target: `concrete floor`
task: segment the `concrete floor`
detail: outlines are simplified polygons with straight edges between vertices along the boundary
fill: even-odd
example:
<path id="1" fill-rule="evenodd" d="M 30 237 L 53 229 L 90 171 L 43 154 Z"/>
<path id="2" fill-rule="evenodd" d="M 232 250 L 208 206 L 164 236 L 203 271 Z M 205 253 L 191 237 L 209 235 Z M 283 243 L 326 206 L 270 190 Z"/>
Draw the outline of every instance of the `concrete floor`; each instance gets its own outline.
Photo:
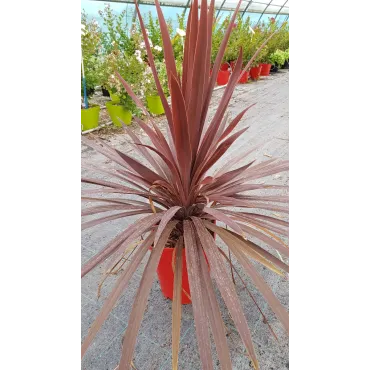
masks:
<path id="1" fill-rule="evenodd" d="M 258 104 L 246 114 L 239 127 L 250 126 L 249 130 L 238 140 L 218 165 L 222 165 L 223 161 L 230 155 L 237 154 L 247 146 L 252 146 L 266 139 L 272 139 L 253 156 L 260 160 L 267 160 L 270 156 L 288 159 L 288 131 L 289 71 L 283 70 L 278 73 L 246 85 L 240 85 L 236 88 L 229 110 L 232 117 L 245 107 L 255 102 Z M 171 370 L 171 302 L 162 296 L 158 281 L 153 286 L 139 334 L 133 363 L 138 370 Z M 279 339 L 279 343 L 275 340 L 262 320 L 261 316 L 241 283 L 237 280 L 237 290 L 250 327 L 261 369 L 266 370 L 280 370 L 289 368 L 288 339 L 282 327 L 248 278 L 243 275 Z M 132 304 L 144 265 L 142 264 L 123 295 L 86 354 L 82 362 L 82 370 L 114 370 L 119 362 L 122 337 L 126 328 Z M 114 278 L 105 282 L 101 298 L 97 300 L 97 288 L 105 270 L 103 266 L 92 271 L 82 279 L 82 339 L 86 336 L 89 327 L 92 323 L 114 283 Z M 117 233 L 136 219 L 132 217 L 124 220 L 116 220 L 87 230 L 82 232 L 82 265 L 109 242 Z M 179 368 L 183 370 L 192 370 L 201 369 L 195 334 L 192 306 L 187 304 L 183 309 L 183 318 L 181 330 L 180 357 Z M 221 299 L 219 298 L 220 307 L 229 333 L 228 338 L 233 365 L 233 369 L 242 370 L 252 369 L 244 347 Z M 288 279 L 280 277 L 256 265 L 259 270 L 284 306 L 288 309 Z M 97 134 L 125 152 L 129 153 L 133 150 L 122 141 L 123 136 L 119 131 L 112 131 Z M 106 165 L 111 162 L 82 144 L 82 159 L 97 165 Z M 272 176 L 267 183 L 288 184 L 288 174 Z M 224 90 L 215 91 L 212 102 L 211 115 L 215 110 Z M 220 369 L 218 362 L 215 356 L 214 369 Z M 135 128 L 138 135 L 142 134 L 139 129 Z"/>

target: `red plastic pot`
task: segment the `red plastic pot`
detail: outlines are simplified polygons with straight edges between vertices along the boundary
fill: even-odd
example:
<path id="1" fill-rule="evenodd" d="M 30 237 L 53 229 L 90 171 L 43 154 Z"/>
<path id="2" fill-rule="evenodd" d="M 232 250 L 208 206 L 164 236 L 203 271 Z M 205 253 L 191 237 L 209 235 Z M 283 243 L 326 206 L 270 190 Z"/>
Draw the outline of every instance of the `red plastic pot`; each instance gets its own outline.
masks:
<path id="1" fill-rule="evenodd" d="M 250 75 L 253 80 L 255 80 L 259 79 L 261 72 L 262 66 L 260 65 L 261 66 L 251 68 L 249 74 L 250 72 Z"/>
<path id="2" fill-rule="evenodd" d="M 247 71 L 243 73 L 238 82 L 238 83 L 243 84 L 241 83 L 246 83 L 248 82 L 249 72 Z"/>
<path id="3" fill-rule="evenodd" d="M 157 268 L 157 272 L 163 296 L 172 300 L 173 300 L 173 293 L 174 275 L 172 265 L 174 248 L 164 248 Z M 186 258 L 185 247 L 182 252 L 182 264 L 183 262 L 182 271 L 182 285 L 181 304 L 191 304 L 190 293 L 190 289 L 188 276 Z M 209 267 L 209 264 L 206 255 L 204 254 L 207 263 Z M 216 236 L 212 233 L 214 237 Z M 150 251 L 152 248 L 150 246 Z"/>
<path id="4" fill-rule="evenodd" d="M 221 70 L 218 72 L 217 79 L 217 84 L 220 85 L 226 85 L 228 83 L 230 75 L 230 73 L 227 69 L 226 71 Z"/>
<path id="5" fill-rule="evenodd" d="M 230 65 L 232 70 L 234 70 L 234 69 L 236 62 L 237 61 L 230 61 Z"/>
<path id="6" fill-rule="evenodd" d="M 222 63 L 220 67 L 220 70 L 223 71 L 227 71 L 229 67 L 229 64 L 227 63 Z"/>
<path id="7" fill-rule="evenodd" d="M 259 75 L 264 76 L 268 76 L 270 74 L 271 64 L 268 64 L 264 63 L 260 65 L 261 67 L 261 74 Z"/>
<path id="8" fill-rule="evenodd" d="M 158 277 L 163 295 L 167 298 L 173 300 L 173 294 L 174 274 L 172 268 L 172 264 L 174 248 L 164 248 L 158 266 L 157 271 Z M 191 303 L 191 299 L 189 299 L 190 291 L 185 252 L 185 247 L 182 252 L 183 256 L 182 257 L 183 264 L 182 269 L 182 286 L 183 290 L 181 294 L 181 304 L 187 304 Z M 187 294 L 184 293 L 184 289 L 185 291 Z"/>

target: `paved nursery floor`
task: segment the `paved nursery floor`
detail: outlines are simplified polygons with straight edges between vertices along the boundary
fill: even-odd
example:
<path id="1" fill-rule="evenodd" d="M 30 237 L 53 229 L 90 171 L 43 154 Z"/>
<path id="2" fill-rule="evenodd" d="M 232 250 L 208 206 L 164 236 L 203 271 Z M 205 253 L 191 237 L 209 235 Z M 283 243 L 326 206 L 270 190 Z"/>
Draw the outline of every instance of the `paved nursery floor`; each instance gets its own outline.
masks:
<path id="1" fill-rule="evenodd" d="M 289 72 L 284 70 L 272 76 L 262 78 L 258 83 L 249 83 L 245 85 L 239 85 L 235 91 L 230 107 L 231 117 L 248 105 L 257 101 L 257 105 L 248 112 L 239 126 L 250 126 L 249 130 L 237 141 L 228 154 L 239 153 L 242 148 L 255 145 L 266 139 L 272 139 L 254 155 L 258 160 L 267 160 L 270 156 L 288 159 L 288 104 Z M 164 370 L 171 369 L 171 301 L 164 299 L 156 280 L 151 292 L 138 339 L 134 360 L 135 367 L 139 370 Z M 255 344 L 256 350 L 262 370 L 280 370 L 289 368 L 288 349 L 288 339 L 282 327 L 270 310 L 263 299 L 256 291 L 250 281 L 246 278 L 250 289 L 254 294 L 279 339 L 279 343 L 274 339 L 242 284 L 237 280 L 237 290 L 246 314 Z M 139 283 L 143 266 L 141 266 L 129 286 L 86 354 L 82 362 L 82 370 L 113 370 L 118 365 L 121 347 L 121 340 L 126 328 L 134 296 Z M 97 298 L 97 288 L 104 272 L 104 266 L 92 271 L 82 279 L 82 339 L 86 336 L 89 327 L 92 323 L 114 283 L 114 279 L 105 282 L 100 299 Z M 134 222 L 134 217 L 100 225 L 82 232 L 82 263 L 84 263 L 108 243 L 121 229 Z M 181 332 L 180 369 L 193 370 L 200 369 L 200 362 L 198 353 L 191 305 L 185 305 L 183 309 L 183 318 Z M 244 348 L 224 305 L 220 298 L 220 305 L 228 332 L 229 347 L 232 355 L 233 369 L 243 370 L 252 369 Z M 259 270 L 284 305 L 288 308 L 288 279 L 279 277 L 258 265 Z M 129 153 L 133 150 L 121 139 L 125 136 L 119 130 L 105 129 L 96 133 L 125 152 Z M 82 160 L 95 164 L 105 164 L 109 166 L 109 161 L 82 144 Z M 274 175 L 268 183 L 288 184 L 288 174 Z M 224 90 L 214 92 L 211 114 L 213 113 Z M 218 362 L 215 357 L 214 368 L 219 369 Z M 140 134 L 140 130 L 136 126 L 135 131 Z M 163 125 L 163 120 L 159 118 L 159 123 Z M 274 215 L 283 218 L 279 213 Z"/>

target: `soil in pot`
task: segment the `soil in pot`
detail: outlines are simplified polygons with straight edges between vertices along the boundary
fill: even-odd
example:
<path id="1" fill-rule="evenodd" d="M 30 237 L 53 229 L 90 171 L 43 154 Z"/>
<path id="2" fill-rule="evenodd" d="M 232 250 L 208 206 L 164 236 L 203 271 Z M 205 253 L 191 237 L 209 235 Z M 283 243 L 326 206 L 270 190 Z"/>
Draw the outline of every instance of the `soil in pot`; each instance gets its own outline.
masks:
<path id="1" fill-rule="evenodd" d="M 165 113 L 164 108 L 161 101 L 160 97 L 157 95 L 155 96 L 147 96 L 146 98 L 148 105 L 149 111 L 153 114 L 160 115 Z"/>
<path id="2" fill-rule="evenodd" d="M 120 104 L 112 101 L 110 102 L 106 102 L 106 107 L 112 121 L 114 125 L 118 127 L 122 127 L 122 125 L 121 121 L 123 121 L 125 125 L 130 125 L 132 120 L 132 113 L 126 109 Z"/>
<path id="3" fill-rule="evenodd" d="M 265 63 L 261 64 L 261 76 L 268 76 L 270 74 L 270 70 L 272 65 L 270 64 Z"/>
<path id="4" fill-rule="evenodd" d="M 82 131 L 85 131 L 98 127 L 99 122 L 99 118 L 100 106 L 92 104 L 90 104 L 88 109 L 81 109 L 81 127 Z"/>

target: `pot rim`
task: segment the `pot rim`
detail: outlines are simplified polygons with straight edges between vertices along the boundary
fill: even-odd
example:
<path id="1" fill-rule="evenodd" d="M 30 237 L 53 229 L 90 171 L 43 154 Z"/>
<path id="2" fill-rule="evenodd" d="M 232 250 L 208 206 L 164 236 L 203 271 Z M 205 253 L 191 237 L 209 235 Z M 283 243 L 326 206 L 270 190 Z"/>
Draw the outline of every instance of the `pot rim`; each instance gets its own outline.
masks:
<path id="1" fill-rule="evenodd" d="M 91 109 L 91 110 L 95 109 L 99 109 L 100 111 L 100 106 L 97 104 L 89 104 L 89 107 L 87 108 L 81 108 L 81 111 L 87 111 Z"/>

